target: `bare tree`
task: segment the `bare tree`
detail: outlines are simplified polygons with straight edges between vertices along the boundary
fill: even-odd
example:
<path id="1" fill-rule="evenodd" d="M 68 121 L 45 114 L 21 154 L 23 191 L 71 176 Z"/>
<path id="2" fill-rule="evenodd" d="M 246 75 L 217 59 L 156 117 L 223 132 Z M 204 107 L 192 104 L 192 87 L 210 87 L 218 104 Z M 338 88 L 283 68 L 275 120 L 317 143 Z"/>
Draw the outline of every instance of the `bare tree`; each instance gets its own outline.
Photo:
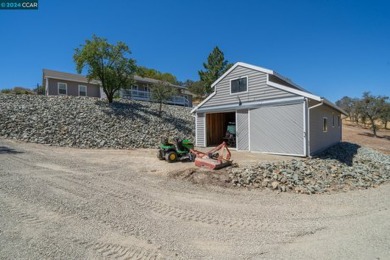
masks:
<path id="1" fill-rule="evenodd" d="M 358 109 L 360 116 L 360 118 L 364 119 L 364 121 L 369 120 L 371 127 L 374 136 L 377 137 L 377 131 L 378 127 L 376 124 L 384 110 L 385 109 L 386 101 L 389 98 L 385 96 L 374 96 L 369 93 L 371 92 L 364 92 L 363 97 L 358 104 Z"/>
<path id="2" fill-rule="evenodd" d="M 151 85 L 151 96 L 152 100 L 159 103 L 159 115 L 161 118 L 162 108 L 162 104 L 170 99 L 175 95 L 176 95 L 178 91 L 177 90 L 173 85 L 167 82 L 163 81 L 159 81 L 156 83 Z"/>

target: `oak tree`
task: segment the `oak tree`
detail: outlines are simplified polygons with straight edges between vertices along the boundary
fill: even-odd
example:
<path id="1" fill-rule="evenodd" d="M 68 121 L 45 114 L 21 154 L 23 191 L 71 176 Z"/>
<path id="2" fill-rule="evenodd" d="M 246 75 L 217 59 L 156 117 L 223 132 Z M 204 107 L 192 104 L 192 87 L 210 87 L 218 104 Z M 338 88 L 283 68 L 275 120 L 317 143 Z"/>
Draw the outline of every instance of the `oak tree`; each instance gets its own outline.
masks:
<path id="1" fill-rule="evenodd" d="M 371 92 L 365 92 L 364 91 L 363 96 L 358 105 L 357 109 L 359 113 L 361 118 L 368 119 L 370 122 L 371 128 L 375 137 L 377 136 L 377 131 L 378 127 L 376 124 L 380 117 L 383 113 L 386 105 L 386 100 L 389 98 L 385 96 L 374 96 L 369 93 Z"/>
<path id="2" fill-rule="evenodd" d="M 128 46 L 122 42 L 118 42 L 117 45 L 108 43 L 106 39 L 93 35 L 91 40 L 87 39 L 84 45 L 81 45 L 80 48 L 76 48 L 73 58 L 76 64 L 76 69 L 79 74 L 85 67 L 87 70 L 87 75 L 88 80 L 100 80 L 102 88 L 107 97 L 109 103 L 112 103 L 115 95 L 121 88 L 130 88 L 133 82 L 133 77 L 136 70 L 136 64 L 134 59 L 129 58 L 131 52 Z"/>
<path id="3" fill-rule="evenodd" d="M 162 104 L 170 99 L 175 95 L 178 93 L 178 89 L 168 82 L 164 81 L 159 81 L 151 85 L 151 97 L 153 101 L 159 103 L 159 115 L 161 118 L 162 108 Z"/>

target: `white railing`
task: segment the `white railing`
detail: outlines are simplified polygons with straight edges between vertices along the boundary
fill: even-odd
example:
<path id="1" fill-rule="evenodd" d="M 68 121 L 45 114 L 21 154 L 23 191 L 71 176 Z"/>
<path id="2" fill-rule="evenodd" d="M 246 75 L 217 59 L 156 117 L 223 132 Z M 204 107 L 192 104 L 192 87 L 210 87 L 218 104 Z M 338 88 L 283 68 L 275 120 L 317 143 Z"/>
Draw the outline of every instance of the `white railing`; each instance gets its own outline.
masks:
<path id="1" fill-rule="evenodd" d="M 137 100 L 141 100 L 148 101 L 151 99 L 149 91 L 145 91 L 130 89 L 125 89 L 127 90 L 122 90 L 123 92 L 123 98 L 125 98 Z"/>
<path id="2" fill-rule="evenodd" d="M 175 104 L 173 105 L 178 105 L 189 106 L 190 105 L 188 99 L 184 96 L 174 96 L 166 103 Z"/>
<path id="3" fill-rule="evenodd" d="M 145 91 L 130 89 L 124 89 L 126 90 L 122 90 L 122 97 L 125 98 L 136 100 L 149 101 L 151 101 L 151 95 L 150 91 Z M 188 106 L 190 106 L 190 102 L 189 101 L 185 96 L 181 96 L 177 95 L 178 96 L 174 96 L 169 100 L 167 102 L 168 104 Z"/>

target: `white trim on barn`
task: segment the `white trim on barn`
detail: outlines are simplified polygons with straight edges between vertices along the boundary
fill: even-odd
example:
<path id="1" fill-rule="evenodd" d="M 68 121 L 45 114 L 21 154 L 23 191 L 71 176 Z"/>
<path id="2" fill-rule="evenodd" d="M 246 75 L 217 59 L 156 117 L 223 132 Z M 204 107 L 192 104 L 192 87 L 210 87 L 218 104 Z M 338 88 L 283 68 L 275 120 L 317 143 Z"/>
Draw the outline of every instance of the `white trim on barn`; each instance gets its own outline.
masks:
<path id="1" fill-rule="evenodd" d="M 205 100 L 204 100 L 197 106 L 193 109 L 192 108 L 191 113 L 194 113 L 197 109 L 197 108 L 202 106 L 202 105 L 208 101 L 214 96 L 215 96 L 216 92 L 211 93 Z"/>
<path id="2" fill-rule="evenodd" d="M 194 117 L 195 117 L 195 129 L 199 128 L 198 127 L 198 121 L 197 123 L 198 114 L 196 113 Z M 198 144 L 197 131 L 195 131 L 195 146 L 200 146 Z"/>
<path id="3" fill-rule="evenodd" d="M 284 86 L 280 84 L 268 81 L 267 84 L 268 85 L 285 91 L 296 94 L 297 95 L 309 98 L 317 101 L 321 101 L 322 99 L 322 98 L 311 94 L 300 90 L 295 89 L 285 86 Z"/>
<path id="4" fill-rule="evenodd" d="M 249 85 L 249 80 L 248 76 L 241 76 L 243 77 L 238 77 L 231 79 L 230 80 L 230 95 L 237 95 L 243 93 L 248 93 Z M 232 94 L 232 81 L 242 79 L 242 78 L 246 78 L 246 91 L 233 92 Z"/>
<path id="5" fill-rule="evenodd" d="M 207 123 L 206 119 L 207 115 L 205 112 L 203 118 L 203 123 L 204 127 L 203 132 L 204 139 L 203 142 L 203 147 L 206 147 L 207 146 L 207 142 L 206 133 Z"/>
<path id="6" fill-rule="evenodd" d="M 341 140 L 341 131 L 329 133 L 325 136 L 321 130 L 322 117 L 332 113 L 337 116 L 345 112 L 329 101 L 313 94 L 294 84 L 289 80 L 271 70 L 243 63 L 237 63 L 212 84 L 215 91 L 190 112 L 196 114 L 195 123 L 197 145 L 209 145 L 217 142 L 226 125 L 229 118 L 234 119 L 231 113 L 235 112 L 236 134 L 236 150 L 246 149 L 250 151 L 282 155 L 309 156 L 323 148 L 333 144 Z M 240 78 L 247 78 L 247 91 L 231 94 L 231 81 Z M 237 93 L 237 99 L 233 98 Z"/>
<path id="7" fill-rule="evenodd" d="M 251 150 L 251 132 L 250 128 L 251 120 L 251 111 L 252 110 L 248 109 L 248 148 L 250 152 Z"/>
<path id="8" fill-rule="evenodd" d="M 240 150 L 238 148 L 238 136 L 237 132 L 238 124 L 237 120 L 238 114 L 237 116 L 238 111 L 236 109 L 235 114 L 235 119 L 236 133 L 235 138 L 236 150 Z"/>
<path id="9" fill-rule="evenodd" d="M 236 104 L 223 105 L 197 109 L 197 112 L 206 112 L 225 111 L 229 111 L 237 109 L 241 110 L 242 109 L 249 109 L 259 107 L 259 106 L 280 104 L 289 103 L 287 102 L 293 103 L 297 101 L 303 100 L 303 97 L 294 97 L 292 98 L 285 98 L 270 100 L 260 101 L 248 102 L 243 105 L 240 106 Z"/>
<path id="10" fill-rule="evenodd" d="M 307 91 L 287 78 L 272 70 L 257 66 L 249 64 L 242 62 L 237 62 L 216 81 L 211 85 L 211 89 L 212 88 L 218 83 L 227 75 L 237 67 L 240 66 L 251 69 L 257 71 L 267 74 L 273 75 L 279 78 L 297 88 L 300 90 L 305 91 Z"/>
<path id="11" fill-rule="evenodd" d="M 304 99 L 303 106 L 303 131 L 304 129 L 303 136 L 304 136 L 303 139 L 304 155 L 305 156 L 307 156 L 307 122 L 306 105 L 306 99 Z"/>
<path id="12" fill-rule="evenodd" d="M 248 64 L 240 62 L 237 62 L 227 71 L 218 79 L 211 85 L 211 88 L 215 88 L 213 87 L 220 82 L 223 78 L 236 68 L 236 67 L 241 66 L 252 69 L 258 71 L 268 74 L 273 74 L 273 71 L 268 69 L 263 68 Z"/>

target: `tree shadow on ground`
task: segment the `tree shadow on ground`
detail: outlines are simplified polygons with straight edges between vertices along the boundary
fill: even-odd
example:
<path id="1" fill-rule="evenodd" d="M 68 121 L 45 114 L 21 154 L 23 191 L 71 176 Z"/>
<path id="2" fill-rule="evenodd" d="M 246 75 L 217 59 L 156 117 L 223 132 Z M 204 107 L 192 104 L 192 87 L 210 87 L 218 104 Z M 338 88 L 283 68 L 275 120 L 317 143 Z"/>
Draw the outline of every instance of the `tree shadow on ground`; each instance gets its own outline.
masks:
<path id="1" fill-rule="evenodd" d="M 6 146 L 0 146 L 0 154 L 16 154 L 23 153 L 23 152 L 15 150 L 15 149 L 10 148 Z"/>
<path id="2" fill-rule="evenodd" d="M 188 121 L 181 118 L 174 118 L 168 114 L 163 114 L 163 116 L 161 118 L 165 124 L 170 124 L 177 129 L 188 134 L 192 132 L 194 130 L 189 126 L 189 122 Z"/>
<path id="3" fill-rule="evenodd" d="M 135 103 L 114 102 L 110 104 L 105 101 L 99 100 L 98 100 L 94 103 L 101 108 L 101 109 L 106 115 L 118 117 L 125 117 L 129 118 L 129 117 L 133 120 L 137 118 L 144 122 L 144 123 L 148 123 L 149 119 L 145 116 L 140 113 L 140 112 L 152 114 L 149 107 L 143 104 L 139 103 Z M 155 114 L 158 115 L 158 113 Z"/>
<path id="4" fill-rule="evenodd" d="M 124 117 L 129 118 L 133 120 L 138 119 L 145 123 L 149 123 L 151 119 L 144 115 L 149 115 L 161 119 L 164 124 L 170 124 L 175 128 L 186 133 L 190 133 L 194 130 L 189 126 L 189 122 L 185 119 L 174 117 L 168 112 L 163 110 L 160 118 L 160 116 L 158 110 L 152 108 L 152 104 L 156 103 L 147 103 L 143 104 L 140 102 L 135 102 L 131 101 L 127 102 L 114 102 L 109 105 L 106 101 L 96 100 L 96 105 L 100 107 L 104 113 L 110 116 L 120 117 Z M 165 107 L 165 109 L 172 109 L 172 107 Z"/>
<path id="5" fill-rule="evenodd" d="M 376 137 L 371 133 L 358 133 L 358 135 L 366 136 L 371 137 L 377 138 L 390 140 L 390 136 L 385 135 L 381 136 L 377 135 Z"/>
<path id="6" fill-rule="evenodd" d="M 324 159 L 332 159 L 340 161 L 340 162 L 349 165 L 347 166 L 352 166 L 353 164 L 353 159 L 356 154 L 357 154 L 358 150 L 361 146 L 358 145 L 354 143 L 346 142 L 341 142 L 331 147 L 330 147 L 316 156 L 315 157 L 315 158 Z"/>

